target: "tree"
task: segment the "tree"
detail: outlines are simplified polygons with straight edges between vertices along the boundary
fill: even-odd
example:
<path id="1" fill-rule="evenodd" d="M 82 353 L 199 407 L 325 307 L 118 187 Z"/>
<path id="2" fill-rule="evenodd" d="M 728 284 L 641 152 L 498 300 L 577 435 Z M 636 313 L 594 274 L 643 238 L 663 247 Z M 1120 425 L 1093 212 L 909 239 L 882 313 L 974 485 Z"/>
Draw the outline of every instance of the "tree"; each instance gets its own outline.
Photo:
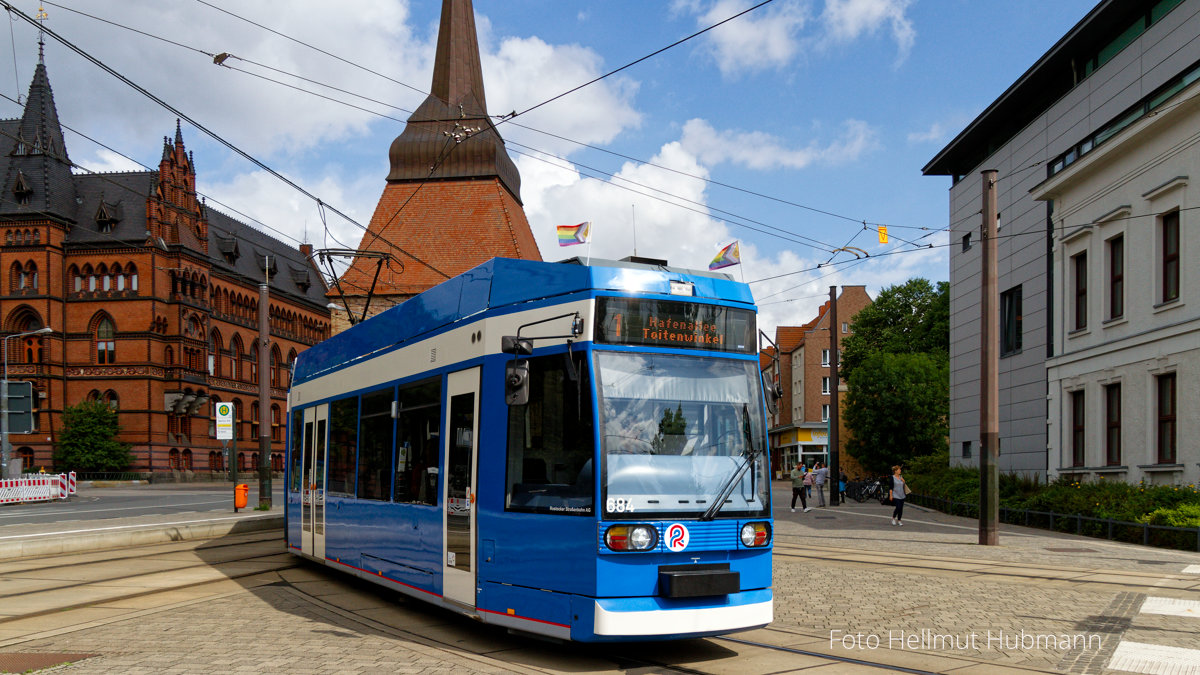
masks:
<path id="1" fill-rule="evenodd" d="M 949 394 L 948 365 L 946 360 L 934 354 L 900 354 L 877 352 L 868 356 L 859 364 L 850 380 L 844 412 L 845 424 L 854 431 L 847 447 L 848 451 L 868 469 L 883 471 L 890 465 L 903 463 L 909 459 L 947 450 Z"/>
<path id="2" fill-rule="evenodd" d="M 852 322 L 853 333 L 842 340 L 839 376 L 850 382 L 856 369 L 870 356 L 876 353 L 906 354 L 927 353 L 948 362 L 949 344 L 949 282 L 938 282 L 936 287 L 926 279 L 914 278 L 904 283 L 882 290 L 873 303 L 856 314 Z"/>
<path id="3" fill-rule="evenodd" d="M 106 403 L 99 401 L 86 401 L 65 408 L 62 417 L 63 427 L 58 436 L 58 443 L 54 453 L 55 466 L 61 470 L 68 470 L 96 472 L 125 470 L 132 462 L 133 458 L 130 452 L 130 446 L 117 440 L 120 429 L 117 413 Z"/>

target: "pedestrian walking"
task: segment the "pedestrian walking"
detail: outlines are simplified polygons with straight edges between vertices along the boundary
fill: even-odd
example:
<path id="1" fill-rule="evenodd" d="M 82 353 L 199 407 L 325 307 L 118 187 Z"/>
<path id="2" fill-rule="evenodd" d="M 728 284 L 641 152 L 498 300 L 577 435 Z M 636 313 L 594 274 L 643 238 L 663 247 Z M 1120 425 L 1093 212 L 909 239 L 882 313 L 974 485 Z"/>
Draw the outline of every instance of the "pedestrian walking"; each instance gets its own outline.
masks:
<path id="1" fill-rule="evenodd" d="M 840 473 L 839 488 L 839 495 L 842 502 L 845 502 L 846 496 L 846 486 L 847 488 L 848 477 L 845 471 L 841 469 Z"/>
<path id="2" fill-rule="evenodd" d="M 814 475 L 813 470 L 809 470 L 805 467 L 801 467 L 804 472 L 804 477 L 802 482 L 804 487 L 804 492 L 807 496 L 811 496 L 811 486 L 813 485 Z"/>
<path id="3" fill-rule="evenodd" d="M 905 480 L 901 475 L 902 471 L 902 466 L 896 465 L 891 468 L 893 473 L 890 480 L 890 495 L 894 505 L 891 525 L 903 526 L 902 520 L 903 510 L 906 496 L 910 491 Z"/>
<path id="4" fill-rule="evenodd" d="M 824 491 L 824 487 L 828 479 L 828 468 L 821 462 L 817 462 L 813 471 L 814 476 L 813 483 L 818 496 L 818 506 L 822 507 L 826 506 Z"/>
<path id="5" fill-rule="evenodd" d="M 793 467 L 790 473 L 792 488 L 791 512 L 795 512 L 796 499 L 799 498 L 802 506 L 803 512 L 807 512 L 811 510 L 807 505 L 805 490 L 804 481 L 808 472 L 804 468 L 803 464 L 796 463 Z"/>

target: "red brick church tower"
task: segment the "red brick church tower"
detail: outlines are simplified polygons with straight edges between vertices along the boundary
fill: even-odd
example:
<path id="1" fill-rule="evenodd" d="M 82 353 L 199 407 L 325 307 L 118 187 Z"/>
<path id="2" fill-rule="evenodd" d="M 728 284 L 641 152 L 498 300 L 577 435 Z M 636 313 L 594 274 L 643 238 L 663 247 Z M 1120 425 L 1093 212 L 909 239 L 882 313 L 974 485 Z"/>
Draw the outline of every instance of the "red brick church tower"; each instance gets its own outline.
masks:
<path id="1" fill-rule="evenodd" d="M 473 10 L 471 0 L 443 0 L 431 92 L 390 147 L 390 173 L 382 196 L 357 250 L 389 255 L 389 261 L 379 269 L 378 258 L 357 257 L 328 295 L 344 308 L 334 313 L 334 332 L 349 326 L 345 306 L 359 319 L 366 305 L 368 317 L 495 257 L 542 259 L 520 201 L 520 176 L 487 112 Z"/>

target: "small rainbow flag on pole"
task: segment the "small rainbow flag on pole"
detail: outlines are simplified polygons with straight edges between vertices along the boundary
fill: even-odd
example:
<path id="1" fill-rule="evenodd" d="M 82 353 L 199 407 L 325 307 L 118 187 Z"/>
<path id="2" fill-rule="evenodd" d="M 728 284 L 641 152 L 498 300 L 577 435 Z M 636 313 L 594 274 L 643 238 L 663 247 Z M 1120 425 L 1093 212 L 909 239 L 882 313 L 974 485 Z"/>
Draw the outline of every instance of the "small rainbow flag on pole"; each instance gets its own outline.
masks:
<path id="1" fill-rule="evenodd" d="M 557 226 L 557 230 L 558 242 L 560 246 L 570 246 L 589 242 L 590 232 L 590 221 L 571 226 Z"/>
<path id="2" fill-rule="evenodd" d="M 715 270 L 739 264 L 740 258 L 739 241 L 734 242 L 721 249 L 708 266 L 710 270 Z"/>

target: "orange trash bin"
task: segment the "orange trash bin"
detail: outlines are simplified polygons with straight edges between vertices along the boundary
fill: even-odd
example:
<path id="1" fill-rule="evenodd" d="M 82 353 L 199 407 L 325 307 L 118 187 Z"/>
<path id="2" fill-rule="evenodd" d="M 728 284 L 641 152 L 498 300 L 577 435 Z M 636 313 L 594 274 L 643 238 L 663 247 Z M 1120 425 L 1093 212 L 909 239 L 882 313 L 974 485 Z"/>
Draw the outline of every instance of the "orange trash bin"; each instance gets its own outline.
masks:
<path id="1" fill-rule="evenodd" d="M 247 484 L 240 484 L 235 487 L 235 500 L 234 504 L 236 513 L 241 508 L 246 508 L 248 501 L 248 495 L 249 489 Z"/>

